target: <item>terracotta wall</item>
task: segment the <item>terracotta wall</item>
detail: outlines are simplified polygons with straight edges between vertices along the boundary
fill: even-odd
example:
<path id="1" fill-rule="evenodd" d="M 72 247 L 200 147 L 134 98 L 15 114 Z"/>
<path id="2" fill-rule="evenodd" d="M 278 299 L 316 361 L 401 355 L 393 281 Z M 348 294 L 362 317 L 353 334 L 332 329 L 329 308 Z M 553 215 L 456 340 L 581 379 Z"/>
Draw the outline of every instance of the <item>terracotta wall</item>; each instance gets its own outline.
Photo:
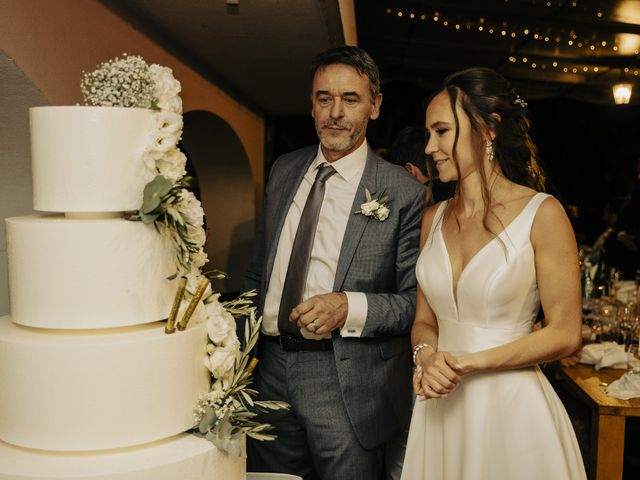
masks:
<path id="1" fill-rule="evenodd" d="M 95 0 L 0 0 L 0 47 L 16 64 L 53 105 L 64 105 L 81 103 L 79 84 L 82 71 L 92 70 L 98 63 L 124 53 L 142 55 L 150 63 L 156 63 L 172 68 L 175 76 L 182 84 L 182 95 L 184 110 L 206 110 L 221 116 L 237 134 L 250 161 L 257 198 L 262 198 L 264 171 L 264 119 L 233 99 Z"/>

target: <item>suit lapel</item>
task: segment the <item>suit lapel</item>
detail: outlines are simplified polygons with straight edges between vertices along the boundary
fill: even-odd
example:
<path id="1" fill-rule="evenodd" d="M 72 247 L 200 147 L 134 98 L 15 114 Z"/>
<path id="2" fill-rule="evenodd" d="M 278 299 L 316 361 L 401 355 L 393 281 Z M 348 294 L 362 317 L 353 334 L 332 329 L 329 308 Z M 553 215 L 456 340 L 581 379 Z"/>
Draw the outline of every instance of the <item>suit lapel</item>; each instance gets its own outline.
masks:
<path id="1" fill-rule="evenodd" d="M 266 275 L 267 285 L 270 278 L 281 232 L 288 212 L 294 197 L 310 165 L 317 155 L 317 150 L 313 150 L 309 155 L 302 156 L 291 163 L 290 167 L 285 167 L 292 173 L 286 176 L 286 180 L 282 186 L 282 194 L 275 203 L 272 213 L 276 223 L 273 228 L 270 238 L 267 244 L 270 248 L 268 254 L 266 266 Z"/>
<path id="2" fill-rule="evenodd" d="M 352 213 L 360 209 L 360 205 L 366 201 L 365 189 L 367 189 L 373 194 L 379 195 L 381 193 L 377 178 L 378 159 L 369 148 L 365 168 L 352 205 L 351 212 L 344 235 L 335 276 L 334 287 L 334 291 L 340 291 L 346 275 L 350 266 L 358 246 L 360 244 L 366 226 L 372 218 L 361 214 Z"/>

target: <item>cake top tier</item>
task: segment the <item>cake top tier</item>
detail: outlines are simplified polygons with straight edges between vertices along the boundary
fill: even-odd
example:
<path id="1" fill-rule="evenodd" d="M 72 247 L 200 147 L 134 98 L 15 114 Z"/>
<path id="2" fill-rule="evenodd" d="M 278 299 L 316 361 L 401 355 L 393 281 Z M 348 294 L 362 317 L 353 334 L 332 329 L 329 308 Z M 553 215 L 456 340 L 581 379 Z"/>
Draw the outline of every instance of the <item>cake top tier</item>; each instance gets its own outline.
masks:
<path id="1" fill-rule="evenodd" d="M 144 163 L 144 155 L 153 129 L 155 112 L 147 109 L 110 107 L 79 107 L 37 107 L 30 109 L 31 145 L 34 195 L 34 208 L 41 211 L 56 212 L 107 212 L 137 210 L 141 205 L 144 186 L 155 176 L 154 171 Z"/>
<path id="2" fill-rule="evenodd" d="M 30 109 L 30 117 L 35 209 L 48 212 L 83 213 L 137 211 L 143 203 L 143 192 L 145 185 L 158 175 L 163 175 L 171 185 L 185 175 L 186 157 L 176 148 L 182 132 L 182 103 L 179 95 L 181 87 L 169 68 L 147 63 L 140 57 L 125 55 L 100 64 L 93 72 L 84 73 L 80 87 L 88 107 L 38 107 Z"/>

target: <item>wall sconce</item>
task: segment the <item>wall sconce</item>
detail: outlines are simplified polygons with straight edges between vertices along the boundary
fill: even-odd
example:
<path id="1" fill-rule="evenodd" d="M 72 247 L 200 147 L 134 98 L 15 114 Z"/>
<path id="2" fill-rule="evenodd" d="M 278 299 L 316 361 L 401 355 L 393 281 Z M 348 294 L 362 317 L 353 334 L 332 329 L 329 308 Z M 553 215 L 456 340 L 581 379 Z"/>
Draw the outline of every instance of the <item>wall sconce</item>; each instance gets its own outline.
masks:
<path id="1" fill-rule="evenodd" d="M 622 104 L 629 104 L 634 84 L 623 82 L 622 77 L 620 82 L 612 86 L 612 90 L 615 104 L 619 105 Z"/>

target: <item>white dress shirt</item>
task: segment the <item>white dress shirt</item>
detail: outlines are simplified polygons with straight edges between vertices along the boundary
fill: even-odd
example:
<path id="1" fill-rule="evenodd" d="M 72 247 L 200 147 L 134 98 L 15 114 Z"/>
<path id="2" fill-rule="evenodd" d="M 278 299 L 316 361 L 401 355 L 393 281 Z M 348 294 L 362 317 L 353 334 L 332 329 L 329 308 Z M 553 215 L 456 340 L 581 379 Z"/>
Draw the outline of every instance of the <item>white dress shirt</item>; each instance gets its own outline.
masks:
<path id="1" fill-rule="evenodd" d="M 341 247 L 348 220 L 354 213 L 352 209 L 353 201 L 364 170 L 368 151 L 367 143 L 363 142 L 355 151 L 331 164 L 337 173 L 331 176 L 325 183 L 325 193 L 319 216 L 315 238 L 313 243 L 305 288 L 303 294 L 303 301 L 317 294 L 332 292 Z M 284 222 L 278 244 L 264 306 L 262 330 L 266 335 L 278 335 L 278 315 L 281 297 L 293 243 L 304 206 L 316 175 L 318 166 L 327 162 L 319 146 L 317 156 L 308 169 L 295 195 Z M 348 300 L 348 313 L 346 321 L 340 332 L 343 337 L 359 337 L 363 330 L 367 314 L 367 303 L 366 294 L 359 292 L 345 292 Z M 305 338 L 316 339 L 322 338 L 303 328 L 301 332 Z"/>

